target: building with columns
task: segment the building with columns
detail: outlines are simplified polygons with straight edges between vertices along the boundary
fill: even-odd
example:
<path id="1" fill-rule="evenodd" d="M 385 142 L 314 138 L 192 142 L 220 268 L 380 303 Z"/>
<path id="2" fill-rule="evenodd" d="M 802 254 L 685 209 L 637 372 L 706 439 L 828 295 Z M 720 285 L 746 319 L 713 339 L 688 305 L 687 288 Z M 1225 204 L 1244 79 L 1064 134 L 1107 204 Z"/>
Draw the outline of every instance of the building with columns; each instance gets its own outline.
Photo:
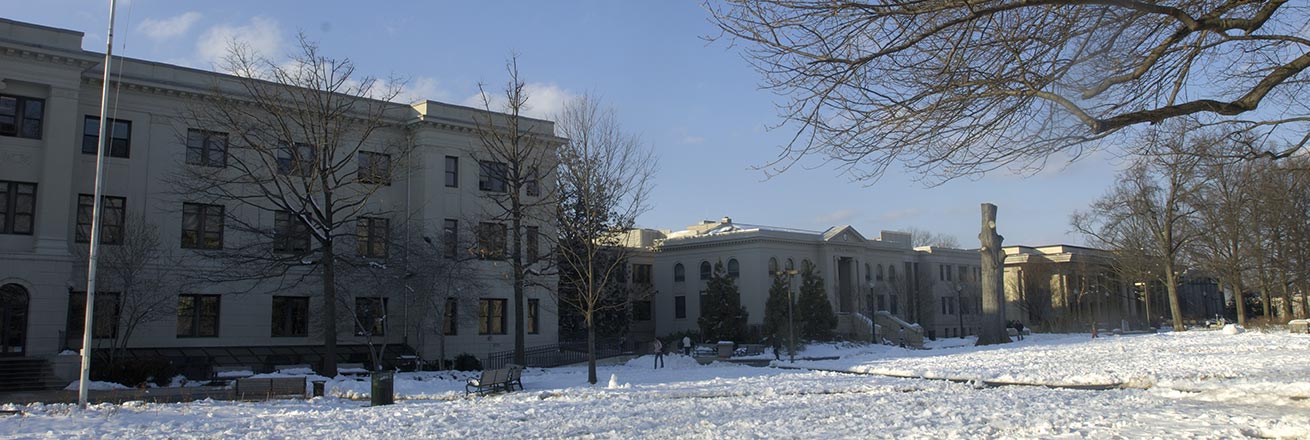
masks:
<path id="1" fill-rule="evenodd" d="M 83 50 L 82 32 L 0 19 L 0 360 L 29 359 L 65 365 L 81 345 L 81 299 L 86 284 L 85 257 L 96 149 L 104 54 Z M 231 216 L 196 214 L 184 194 L 176 194 L 169 182 L 182 167 L 215 165 L 187 152 L 197 148 L 219 156 L 228 154 L 226 134 L 218 144 L 210 127 L 196 127 L 183 116 L 212 96 L 219 83 L 233 78 L 219 73 L 130 58 L 115 59 L 112 148 L 105 162 L 103 234 L 110 238 L 143 222 L 156 227 L 166 253 L 192 257 L 232 244 Z M 176 291 L 169 316 L 136 329 L 127 346 L 184 363 L 244 362 L 257 371 L 273 364 L 314 363 L 323 340 L 317 322 L 338 318 L 338 339 L 344 354 L 339 362 L 358 362 L 366 338 L 351 317 L 324 317 L 317 309 L 321 289 L 312 281 L 288 287 L 237 293 L 201 284 Z M 496 190 L 496 167 L 481 166 L 476 120 L 485 111 L 431 100 L 412 104 L 386 103 L 387 124 L 364 149 L 386 142 L 412 142 L 405 174 L 380 185 L 369 201 L 396 218 L 370 219 L 370 229 L 386 236 L 397 235 L 402 221 L 436 231 L 433 246 L 451 242 L 485 220 L 492 203 L 485 193 Z M 492 260 L 470 262 L 478 291 L 461 293 L 460 305 L 444 313 L 456 323 L 442 330 L 428 324 L 410 286 L 370 287 L 370 292 L 344 292 L 370 301 L 371 340 L 431 360 L 438 359 L 439 344 L 448 358 L 464 352 L 480 355 L 513 348 L 514 313 L 508 263 Z M 527 346 L 556 343 L 555 299 L 546 288 L 534 287 L 527 290 Z M 97 346 L 102 346 L 102 336 L 121 330 L 110 300 L 103 323 L 97 322 Z M 550 121 L 531 120 L 540 135 L 557 143 Z M 250 212 L 249 222 L 274 222 L 273 212 Z M 529 233 L 553 234 L 551 223 L 532 224 Z M 224 358 L 230 352 L 244 353 L 241 361 Z M 204 270 L 201 266 L 151 269 Z M 207 140 L 195 140 L 194 133 L 208 133 Z M 117 298 L 111 291 L 96 300 Z"/>

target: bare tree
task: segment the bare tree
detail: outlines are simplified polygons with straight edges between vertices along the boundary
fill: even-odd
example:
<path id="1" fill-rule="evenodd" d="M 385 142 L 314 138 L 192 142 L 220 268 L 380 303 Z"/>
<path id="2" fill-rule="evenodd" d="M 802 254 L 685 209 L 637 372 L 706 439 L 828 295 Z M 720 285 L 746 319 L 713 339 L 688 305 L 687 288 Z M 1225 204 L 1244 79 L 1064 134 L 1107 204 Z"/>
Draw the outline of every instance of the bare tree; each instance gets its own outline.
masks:
<path id="1" fill-rule="evenodd" d="M 1069 0 L 824 1 L 816 0 L 731 0 L 705 5 L 722 34 L 710 37 L 742 44 L 745 55 L 763 76 L 763 86 L 787 98 L 779 105 L 779 115 L 797 131 L 769 171 L 780 172 L 805 155 L 816 154 L 838 162 L 857 180 L 875 179 L 896 161 L 932 180 L 972 175 L 1007 166 L 1030 172 L 1041 168 L 1056 154 L 1075 159 L 1098 147 L 1097 141 L 1133 126 L 1186 116 L 1225 126 L 1223 130 L 1250 132 L 1285 141 L 1285 148 L 1270 149 L 1255 143 L 1240 156 L 1287 157 L 1310 142 L 1310 108 L 1305 70 L 1310 66 L 1310 41 L 1302 31 L 1310 16 L 1307 4 L 1282 0 L 1185 0 L 1166 2 Z"/>
<path id="2" fill-rule="evenodd" d="M 1199 233 L 1194 223 L 1197 208 L 1194 202 L 1200 176 L 1199 159 L 1187 151 L 1212 143 L 1213 139 L 1195 131 L 1190 124 L 1168 124 L 1153 130 L 1144 137 L 1141 147 L 1146 153 L 1141 160 L 1122 173 L 1118 182 L 1106 195 L 1094 202 L 1089 211 L 1074 214 L 1072 222 L 1074 229 L 1087 236 L 1092 242 L 1131 253 L 1137 252 L 1154 260 L 1162 272 L 1175 330 L 1185 331 L 1177 289 L 1185 251 Z M 1142 246 L 1136 250 L 1129 246 Z"/>
<path id="3" fill-rule="evenodd" d="M 1199 267 L 1219 278 L 1223 284 L 1232 289 L 1238 324 L 1245 327 L 1248 313 L 1245 308 L 1246 274 L 1251 269 L 1252 253 L 1251 244 L 1255 239 L 1255 219 L 1263 217 L 1255 213 L 1257 194 L 1253 192 L 1255 188 L 1251 167 L 1244 163 L 1212 159 L 1204 162 L 1200 170 L 1204 179 L 1199 187 L 1196 200 L 1198 225 L 1207 232 L 1198 235 L 1195 242 L 1193 259 Z M 1268 316 L 1268 302 L 1266 301 L 1265 316 Z"/>
<path id="4" fill-rule="evenodd" d="M 178 261 L 163 250 L 159 239 L 158 228 L 143 217 L 132 218 L 117 234 L 121 234 L 119 244 L 103 247 L 98 262 L 100 276 L 97 280 L 98 290 L 105 293 L 97 295 L 95 333 L 108 332 L 112 337 L 108 359 L 111 369 L 126 348 L 132 336 L 140 326 L 162 321 L 173 316 L 175 311 L 176 292 L 181 280 L 173 273 Z M 115 314 L 118 321 L 101 321 L 102 317 L 110 320 Z"/>
<path id="5" fill-rule="evenodd" d="M 222 67 L 234 76 L 218 79 L 213 95 L 193 108 L 188 122 L 197 128 L 186 132 L 187 162 L 172 182 L 184 205 L 183 247 L 206 250 L 196 253 L 222 267 L 202 272 L 211 281 L 241 281 L 248 290 L 268 281 L 280 288 L 311 282 L 321 288 L 322 334 L 325 351 L 321 374 L 336 375 L 338 280 L 338 267 L 351 259 L 356 266 L 371 258 L 385 258 L 390 213 L 373 199 L 402 170 L 413 147 L 387 115 L 401 83 L 359 74 L 351 60 L 327 57 L 302 34 L 296 53 L 283 63 L 234 44 Z"/>
<path id="6" fill-rule="evenodd" d="M 553 135 L 551 122 L 527 117 L 524 113 L 529 107 L 529 96 L 519 72 L 516 58 L 511 58 L 506 66 L 509 79 L 499 97 L 491 95 L 483 84 L 479 85 L 482 106 L 488 112 L 475 119 L 480 146 L 476 155 L 480 169 L 480 188 L 493 205 L 485 220 L 505 225 L 512 277 L 514 320 L 514 363 L 525 364 L 525 289 L 534 283 L 529 276 L 544 274 L 546 270 L 529 270 L 532 265 L 530 251 L 525 245 L 527 229 L 531 222 L 548 225 L 552 222 L 555 206 L 553 188 L 543 183 L 550 183 L 555 167 L 555 150 L 561 141 Z M 544 265 L 550 259 L 539 259 Z M 480 231 L 484 236 L 492 232 Z"/>
<path id="7" fill-rule="evenodd" d="M 913 247 L 926 246 L 949 248 L 953 248 L 957 249 L 961 247 L 960 242 L 955 236 L 943 233 L 937 233 L 916 227 L 909 227 L 902 231 L 911 235 L 911 244 Z"/>
<path id="8" fill-rule="evenodd" d="M 611 288 L 623 275 L 630 247 L 623 241 L 639 215 L 649 209 L 647 203 L 657 162 L 652 152 L 639 138 L 624 131 L 613 111 L 602 107 L 596 98 L 585 95 L 568 103 L 557 118 L 559 135 L 569 140 L 559 150 L 558 190 L 559 200 L 557 215 L 559 243 L 555 248 L 559 256 L 562 283 L 569 283 L 570 296 L 558 295 L 560 305 L 578 312 L 587 327 L 588 367 L 588 383 L 597 383 L 595 348 L 596 336 L 594 317 L 612 307 L 625 307 L 632 301 L 644 299 L 650 292 L 632 292 Z"/>

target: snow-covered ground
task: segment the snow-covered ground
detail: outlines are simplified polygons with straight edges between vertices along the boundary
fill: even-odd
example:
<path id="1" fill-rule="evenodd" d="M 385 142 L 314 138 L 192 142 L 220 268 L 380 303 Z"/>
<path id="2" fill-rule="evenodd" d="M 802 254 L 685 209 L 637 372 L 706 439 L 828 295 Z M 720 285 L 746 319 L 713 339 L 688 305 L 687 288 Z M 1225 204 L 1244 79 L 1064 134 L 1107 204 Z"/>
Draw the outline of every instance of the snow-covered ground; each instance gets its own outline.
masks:
<path id="1" fill-rule="evenodd" d="M 716 364 L 702 366 L 683 356 L 669 356 L 666 368 L 653 370 L 649 356 L 601 369 L 600 383 L 588 387 L 585 368 L 531 369 L 523 375 L 527 391 L 473 398 L 463 397 L 464 374 L 421 373 L 397 375 L 397 405 L 369 408 L 366 401 L 346 399 L 367 397 L 368 381 L 332 380 L 328 398 L 250 403 L 205 401 L 182 404 L 97 405 L 85 413 L 67 405 L 4 406 L 25 414 L 0 417 L 0 437 L 11 438 L 190 438 L 499 438 L 615 437 L 620 438 L 1046 438 L 1160 438 L 1310 438 L 1310 338 L 1288 334 L 1189 332 L 1091 339 L 1086 335 L 1037 335 L 1021 343 L 985 348 L 966 347 L 967 340 L 941 340 L 922 352 L 877 346 L 813 346 L 803 356 L 841 356 L 839 360 L 798 362 L 805 366 L 836 370 L 1055 383 L 1131 382 L 1136 388 L 1090 391 L 1021 386 L 988 388 L 959 383 L 867 375 Z"/>

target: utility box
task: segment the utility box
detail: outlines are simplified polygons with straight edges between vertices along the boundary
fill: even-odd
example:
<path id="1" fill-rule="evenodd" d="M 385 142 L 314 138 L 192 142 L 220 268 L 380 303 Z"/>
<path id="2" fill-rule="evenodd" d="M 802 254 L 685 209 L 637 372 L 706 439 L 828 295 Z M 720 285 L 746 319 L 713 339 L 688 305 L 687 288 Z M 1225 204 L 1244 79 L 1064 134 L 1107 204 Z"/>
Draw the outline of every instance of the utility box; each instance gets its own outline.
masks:
<path id="1" fill-rule="evenodd" d="M 733 354 L 735 344 L 731 341 L 719 341 L 717 344 L 717 351 L 718 357 L 723 358 L 730 358 Z"/>
<path id="2" fill-rule="evenodd" d="M 371 376 L 371 406 L 389 405 L 394 403 L 394 371 L 390 370 L 384 370 L 382 371 L 374 371 Z"/>
<path id="3" fill-rule="evenodd" d="M 1290 333 L 1310 334 L 1310 320 L 1304 319 L 1295 320 L 1289 321 L 1288 325 Z"/>

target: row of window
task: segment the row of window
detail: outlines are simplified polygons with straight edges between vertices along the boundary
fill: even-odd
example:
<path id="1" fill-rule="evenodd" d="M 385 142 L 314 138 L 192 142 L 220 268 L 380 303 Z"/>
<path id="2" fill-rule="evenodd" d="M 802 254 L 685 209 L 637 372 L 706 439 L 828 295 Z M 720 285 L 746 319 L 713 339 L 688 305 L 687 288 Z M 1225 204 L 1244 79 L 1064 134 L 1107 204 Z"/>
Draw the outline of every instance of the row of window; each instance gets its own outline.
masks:
<path id="1" fill-rule="evenodd" d="M 508 191 L 509 166 L 505 163 L 501 162 L 482 160 L 478 162 L 479 168 L 479 190 L 483 191 L 504 193 Z M 445 187 L 458 188 L 460 179 L 459 156 L 445 156 Z M 537 170 L 533 169 L 528 172 L 523 185 L 527 196 L 535 197 L 540 196 L 540 187 Z"/>
<path id="2" fill-rule="evenodd" d="M 177 308 L 176 337 L 218 337 L 221 311 L 221 295 L 182 294 L 178 296 Z M 270 337 L 306 337 L 309 333 L 309 297 L 289 296 L 274 296 L 271 302 Z M 388 298 L 368 297 L 355 299 L 355 336 L 385 336 L 387 315 Z M 120 294 L 115 292 L 99 292 L 96 296 L 96 306 L 92 332 L 94 338 L 117 338 L 120 316 Z M 479 300 L 479 335 L 507 335 L 507 299 L 485 298 Z M 85 292 L 70 292 L 66 325 L 68 338 L 73 339 L 84 332 Z M 539 334 L 539 300 L 529 298 L 525 331 L 530 334 Z M 456 335 L 458 330 L 458 314 L 454 299 L 448 299 L 443 330 L 446 335 Z"/>
<path id="3" fill-rule="evenodd" d="M 981 282 L 981 268 L 974 266 L 970 271 L 970 267 L 964 265 L 954 266 L 946 264 L 939 264 L 939 281 L 946 281 L 975 282 Z"/>
<path id="4" fill-rule="evenodd" d="M 982 308 L 980 297 L 964 297 L 960 298 L 948 297 L 941 297 L 941 315 L 956 315 L 957 313 L 967 315 L 978 313 Z"/>
<path id="5" fill-rule="evenodd" d="M 0 94 L 0 136 L 6 136 L 35 139 L 41 139 L 43 130 L 43 121 L 44 99 L 19 96 Z"/>

